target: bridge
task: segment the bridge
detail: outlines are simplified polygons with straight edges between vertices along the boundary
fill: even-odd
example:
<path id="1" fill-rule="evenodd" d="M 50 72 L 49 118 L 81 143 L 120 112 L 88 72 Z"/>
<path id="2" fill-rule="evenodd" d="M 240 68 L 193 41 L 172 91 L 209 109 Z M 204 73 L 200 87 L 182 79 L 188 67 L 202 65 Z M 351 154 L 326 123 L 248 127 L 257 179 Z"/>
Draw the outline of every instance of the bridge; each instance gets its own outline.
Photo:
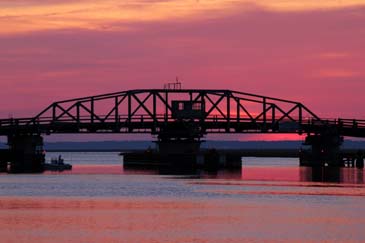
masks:
<path id="1" fill-rule="evenodd" d="M 317 115 L 300 102 L 229 90 L 201 89 L 167 89 L 144 89 L 132 90 L 60 101 L 51 104 L 34 117 L 26 118 L 20 118 L 0 119 L 0 136 L 7 136 L 11 160 L 21 170 L 26 167 L 32 168 L 40 159 L 43 143 L 42 135 L 56 134 L 95 133 L 143 133 L 156 135 L 160 153 L 195 153 L 199 151 L 201 140 L 205 135 L 213 133 L 237 134 L 254 133 L 273 133 L 306 134 L 306 144 L 312 146 L 312 157 L 316 159 L 336 161 L 336 154 L 345 136 L 356 137 L 365 137 L 365 120 L 347 119 L 324 119 Z"/>

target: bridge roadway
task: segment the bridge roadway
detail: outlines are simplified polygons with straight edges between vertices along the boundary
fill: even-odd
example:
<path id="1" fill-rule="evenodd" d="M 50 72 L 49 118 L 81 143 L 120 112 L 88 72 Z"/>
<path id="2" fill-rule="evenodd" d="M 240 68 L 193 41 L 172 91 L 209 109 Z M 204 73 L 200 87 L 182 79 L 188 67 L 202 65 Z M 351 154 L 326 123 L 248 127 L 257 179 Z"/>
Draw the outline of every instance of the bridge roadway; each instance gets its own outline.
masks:
<path id="1" fill-rule="evenodd" d="M 84 133 L 144 133 L 158 135 L 168 132 L 171 136 L 182 137 L 189 136 L 185 131 L 195 132 L 189 135 L 199 134 L 204 135 L 211 133 L 262 133 L 303 134 L 320 133 L 325 129 L 334 129 L 340 136 L 357 137 L 365 137 L 365 120 L 342 119 L 324 120 L 307 120 L 307 123 L 301 123 L 288 119 L 284 119 L 279 122 L 269 123 L 262 120 L 257 120 L 253 122 L 247 119 L 241 119 L 228 122 L 226 119 L 219 117 L 206 117 L 202 120 L 198 121 L 180 121 L 169 117 L 165 121 L 165 116 L 161 115 L 162 119 L 157 119 L 157 122 L 146 115 L 142 115 L 128 119 L 126 114 L 125 116 L 120 116 L 116 123 L 114 118 L 111 120 L 106 119 L 101 122 L 91 122 L 89 118 L 81 118 L 77 123 L 72 119 L 60 119 L 55 121 L 51 118 L 40 118 L 36 120 L 32 118 L 10 119 L 0 119 L 0 136 L 9 136 L 13 134 L 61 134 Z"/>

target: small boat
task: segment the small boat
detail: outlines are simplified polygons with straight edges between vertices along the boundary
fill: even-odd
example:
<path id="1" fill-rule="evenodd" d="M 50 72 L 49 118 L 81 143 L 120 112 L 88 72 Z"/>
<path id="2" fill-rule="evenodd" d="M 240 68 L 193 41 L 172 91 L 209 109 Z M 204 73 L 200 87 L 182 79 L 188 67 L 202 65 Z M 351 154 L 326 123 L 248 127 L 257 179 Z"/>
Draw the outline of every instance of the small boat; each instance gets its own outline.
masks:
<path id="1" fill-rule="evenodd" d="M 44 164 L 44 168 L 45 170 L 56 171 L 70 170 L 72 169 L 72 165 L 70 164 L 65 164 L 63 159 L 62 159 L 60 155 L 58 158 L 53 158 L 51 159 L 51 163 L 46 163 Z"/>

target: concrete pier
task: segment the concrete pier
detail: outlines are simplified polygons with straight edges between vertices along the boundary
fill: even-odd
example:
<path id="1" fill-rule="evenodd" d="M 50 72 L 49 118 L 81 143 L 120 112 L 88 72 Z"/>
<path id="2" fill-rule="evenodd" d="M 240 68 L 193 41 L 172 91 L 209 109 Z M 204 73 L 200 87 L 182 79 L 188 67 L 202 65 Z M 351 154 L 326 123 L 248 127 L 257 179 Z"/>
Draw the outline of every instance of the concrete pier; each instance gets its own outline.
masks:
<path id="1" fill-rule="evenodd" d="M 1 149 L 0 152 L 0 172 L 7 172 L 7 168 L 8 162 L 12 161 L 11 160 L 11 155 L 10 150 L 6 149 Z"/>
<path id="2" fill-rule="evenodd" d="M 302 166 L 321 167 L 325 166 L 336 167 L 342 167 L 343 165 L 342 157 L 340 155 L 340 147 L 343 142 L 343 137 L 339 136 L 336 132 L 328 132 L 326 131 L 319 134 L 308 135 L 305 140 L 304 145 L 308 145 L 311 147 L 309 150 L 305 150 L 301 151 L 300 156 L 300 165 Z"/>
<path id="3" fill-rule="evenodd" d="M 210 150 L 201 150 L 196 152 L 190 153 L 162 153 L 157 150 L 150 150 L 130 152 L 121 153 L 123 156 L 123 162 L 124 167 L 129 168 L 133 167 L 146 168 L 170 167 L 184 169 L 203 169 L 207 170 L 228 169 L 240 169 L 242 164 L 240 155 L 235 153 L 231 153 L 212 149 Z"/>
<path id="4" fill-rule="evenodd" d="M 43 172 L 44 168 L 43 167 L 45 160 L 45 156 L 43 148 L 43 138 L 39 135 L 20 135 L 16 134 L 18 135 L 9 136 L 8 139 L 9 150 L 8 150 L 5 161 L 7 162 L 6 171 L 10 173 L 36 173 Z"/>
<path id="5" fill-rule="evenodd" d="M 313 167 L 331 167 L 335 168 L 348 167 L 355 167 L 360 169 L 364 168 L 364 157 L 365 151 L 347 149 L 345 150 L 340 150 L 338 155 L 339 159 L 339 163 L 327 163 L 328 160 L 323 162 L 319 160 L 310 160 L 313 158 L 311 153 L 306 153 L 298 149 L 201 149 L 198 153 L 189 155 L 185 154 L 174 154 L 166 156 L 165 157 L 155 149 L 148 149 L 144 150 L 132 150 L 123 152 L 119 155 L 123 155 L 124 159 L 124 165 L 127 167 L 138 167 L 140 168 L 166 166 L 175 166 L 180 169 L 185 166 L 192 168 L 208 168 L 231 169 L 241 168 L 241 160 L 247 157 L 267 157 L 272 158 L 276 157 L 283 158 L 297 158 L 300 166 Z"/>

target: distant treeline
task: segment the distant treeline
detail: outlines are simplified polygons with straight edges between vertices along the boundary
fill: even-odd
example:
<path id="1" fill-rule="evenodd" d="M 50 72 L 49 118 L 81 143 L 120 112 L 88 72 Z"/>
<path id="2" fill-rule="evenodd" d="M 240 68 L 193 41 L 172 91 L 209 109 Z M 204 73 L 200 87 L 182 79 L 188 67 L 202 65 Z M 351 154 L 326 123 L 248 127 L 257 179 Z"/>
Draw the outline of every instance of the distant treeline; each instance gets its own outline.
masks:
<path id="1" fill-rule="evenodd" d="M 139 149 L 155 148 L 155 143 L 148 141 L 100 141 L 92 142 L 52 142 L 44 144 L 47 151 L 117 151 Z M 301 141 L 207 141 L 202 143 L 203 148 L 232 149 L 298 149 L 303 146 Z M 346 140 L 343 146 L 344 149 L 365 149 L 365 141 L 356 141 Z M 6 148 L 6 144 L 0 144 L 0 148 Z"/>
<path id="2" fill-rule="evenodd" d="M 88 142 L 49 142 L 45 144 L 45 149 L 48 151 L 73 151 L 114 151 L 128 150 L 139 149 L 145 149 L 149 147 L 154 148 L 155 144 L 150 141 L 92 141 Z M 297 149 L 303 146 L 301 141 L 207 141 L 201 144 L 203 148 L 232 149 Z M 365 141 L 354 141 L 346 140 L 343 146 L 344 149 L 365 149 Z M 0 144 L 0 148 L 6 148 L 6 144 Z"/>

